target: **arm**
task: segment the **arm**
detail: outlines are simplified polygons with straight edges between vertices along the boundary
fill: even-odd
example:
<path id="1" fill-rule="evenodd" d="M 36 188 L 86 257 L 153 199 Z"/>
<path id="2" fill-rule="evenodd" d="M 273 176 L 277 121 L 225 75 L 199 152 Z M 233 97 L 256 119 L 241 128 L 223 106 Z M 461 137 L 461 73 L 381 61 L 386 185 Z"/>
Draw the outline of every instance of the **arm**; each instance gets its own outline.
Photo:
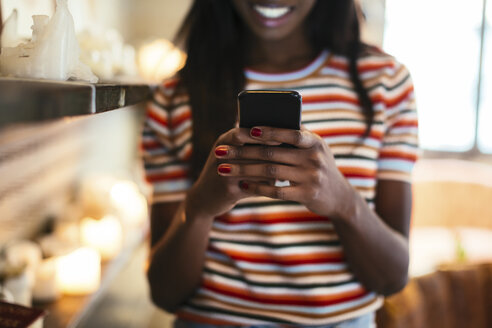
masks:
<path id="1" fill-rule="evenodd" d="M 388 295 L 398 292 L 407 284 L 409 258 L 408 251 L 408 236 L 411 208 L 411 186 L 407 183 L 395 181 L 380 180 L 377 187 L 376 212 L 372 211 L 367 204 L 353 188 L 348 189 L 348 193 L 344 198 L 348 209 L 332 219 L 342 242 L 349 265 L 356 276 L 366 287 L 383 295 Z"/>
<path id="2" fill-rule="evenodd" d="M 151 221 L 151 240 L 152 248 L 150 256 L 150 261 L 147 274 L 153 302 L 160 307 L 171 312 L 190 297 L 200 283 L 202 269 L 204 264 L 209 234 L 214 218 L 230 210 L 240 199 L 251 196 L 239 188 L 241 179 L 237 178 L 224 179 L 216 173 L 222 161 L 216 157 L 221 152 L 214 149 L 210 154 L 199 178 L 186 194 L 185 201 L 178 203 L 156 204 L 152 206 Z M 263 143 L 249 136 L 249 130 L 236 128 L 229 131 L 218 139 L 218 144 L 239 147 L 247 143 Z"/>
<path id="3" fill-rule="evenodd" d="M 149 267 L 147 273 L 152 299 L 156 305 L 170 312 L 175 311 L 176 307 L 187 299 L 193 292 L 199 283 L 207 245 L 209 232 L 214 217 L 199 217 L 186 208 L 187 200 L 180 203 L 158 204 L 152 206 L 151 228 L 152 238 L 152 246 Z"/>

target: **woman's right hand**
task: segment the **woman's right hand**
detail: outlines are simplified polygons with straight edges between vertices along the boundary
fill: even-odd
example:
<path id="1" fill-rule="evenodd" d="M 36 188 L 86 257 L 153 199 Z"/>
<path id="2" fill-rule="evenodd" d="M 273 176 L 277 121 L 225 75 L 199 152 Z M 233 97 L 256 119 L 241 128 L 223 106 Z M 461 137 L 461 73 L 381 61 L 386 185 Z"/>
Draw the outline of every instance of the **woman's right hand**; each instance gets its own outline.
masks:
<path id="1" fill-rule="evenodd" d="M 240 177 L 228 177 L 219 175 L 220 170 L 227 170 L 227 166 L 220 164 L 224 161 L 220 159 L 229 151 L 240 151 L 245 144 L 263 144 L 257 140 L 251 137 L 249 128 L 233 128 L 220 136 L 217 140 L 207 159 L 206 163 L 199 177 L 192 187 L 188 190 L 186 200 L 186 210 L 187 216 L 194 217 L 215 217 L 225 213 L 232 209 L 238 201 L 251 195 L 243 191 L 240 186 L 241 182 L 244 178 Z M 268 145 L 279 145 L 279 143 L 268 143 Z M 233 148 L 227 147 L 232 145 Z"/>

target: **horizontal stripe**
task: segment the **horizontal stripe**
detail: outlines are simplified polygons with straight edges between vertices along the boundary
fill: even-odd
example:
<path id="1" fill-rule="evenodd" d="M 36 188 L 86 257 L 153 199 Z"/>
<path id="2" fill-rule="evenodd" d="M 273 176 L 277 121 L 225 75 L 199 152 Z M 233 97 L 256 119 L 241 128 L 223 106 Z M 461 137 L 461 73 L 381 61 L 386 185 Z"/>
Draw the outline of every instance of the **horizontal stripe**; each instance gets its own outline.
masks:
<path id="1" fill-rule="evenodd" d="M 283 209 L 290 207 L 298 207 L 305 208 L 305 207 L 296 202 L 291 201 L 279 200 L 272 199 L 268 198 L 263 199 L 260 203 L 256 197 L 253 202 L 249 198 L 245 198 L 242 202 L 237 204 L 234 208 L 235 210 L 243 208 L 247 208 L 247 209 L 251 208 L 268 207 L 281 205 Z"/>
<path id="2" fill-rule="evenodd" d="M 273 283 L 281 284 L 284 283 L 288 283 L 300 285 L 305 284 L 315 284 L 342 283 L 354 280 L 354 276 L 346 270 L 334 271 L 326 271 L 298 273 L 286 273 L 282 276 L 280 276 L 274 272 L 266 271 L 240 269 L 236 267 L 232 267 L 226 262 L 222 262 L 218 260 L 208 258 L 204 267 L 218 272 L 234 276 L 247 278 L 256 282 Z"/>
<path id="3" fill-rule="evenodd" d="M 323 217 L 297 216 L 292 216 L 286 213 L 283 213 L 278 216 L 265 213 L 258 212 L 247 216 L 243 215 L 242 217 L 238 218 L 237 217 L 232 219 L 222 217 L 215 220 L 218 222 L 229 224 L 253 224 L 258 223 L 263 225 L 270 224 L 295 223 L 310 222 L 310 223 L 317 222 L 327 222 L 328 220 Z"/>
<path id="4" fill-rule="evenodd" d="M 375 188 L 376 184 L 376 181 L 372 179 L 354 178 L 349 178 L 347 179 L 352 186 L 357 187 Z"/>
<path id="5" fill-rule="evenodd" d="M 319 315 L 315 315 L 311 314 L 305 318 L 301 316 L 294 316 L 290 315 L 284 311 L 274 311 L 267 309 L 266 311 L 258 310 L 254 310 L 259 307 L 245 307 L 246 312 L 242 312 L 238 307 L 231 309 L 231 306 L 223 302 L 219 305 L 217 301 L 205 301 L 206 305 L 199 304 L 204 297 L 197 297 L 197 302 L 185 308 L 185 310 L 195 314 L 201 311 L 209 311 L 214 318 L 226 318 L 229 320 L 235 320 L 233 324 L 242 326 L 247 325 L 252 325 L 252 319 L 256 325 L 260 325 L 256 320 L 263 318 L 262 313 L 270 314 L 274 313 L 276 316 L 272 322 L 279 324 L 286 319 L 295 324 L 314 325 L 330 324 L 343 321 L 354 317 L 358 317 L 364 314 L 371 313 L 381 305 L 382 301 L 380 298 L 374 298 L 373 295 L 368 295 L 364 301 L 366 302 L 358 302 L 358 305 L 352 304 L 353 311 L 344 311 L 332 312 L 330 316 L 326 316 L 326 319 L 319 319 Z M 207 323 L 209 319 L 206 315 L 203 317 L 193 317 L 199 322 Z M 184 313 L 177 316 L 187 315 Z"/>
<path id="6" fill-rule="evenodd" d="M 263 202 L 253 206 L 251 202 L 247 202 L 236 206 L 230 213 L 217 217 L 218 221 L 228 222 L 229 221 L 241 221 L 250 218 L 254 218 L 256 214 L 261 214 L 262 221 L 267 221 L 281 219 L 304 219 L 323 222 L 329 222 L 328 218 L 320 216 L 307 210 L 305 206 L 295 203 L 283 205 L 282 202 L 278 203 L 272 202 Z M 248 210 L 246 210 L 245 204 L 248 204 Z"/>
<path id="7" fill-rule="evenodd" d="M 278 287 L 248 284 L 249 280 L 243 279 L 235 279 L 230 277 L 230 275 L 219 275 L 209 271 L 202 274 L 203 279 L 207 281 L 206 286 L 212 286 L 216 288 L 220 288 L 256 298 L 262 298 L 267 304 L 270 300 L 272 304 L 278 301 L 293 301 L 299 298 L 306 300 L 315 302 L 324 301 L 332 301 L 345 296 L 357 294 L 363 290 L 359 282 L 351 281 L 346 281 L 345 283 L 327 284 L 321 284 L 316 287 L 308 289 L 304 288 L 299 288 L 299 286 L 287 287 L 278 286 Z"/>
<path id="8" fill-rule="evenodd" d="M 191 182 L 188 180 L 183 179 L 179 180 L 163 182 L 153 183 L 153 189 L 155 193 L 166 193 L 181 192 L 188 189 L 191 185 Z"/>
<path id="9" fill-rule="evenodd" d="M 379 170 L 400 171 L 407 172 L 411 172 L 413 168 L 414 164 L 414 162 L 410 160 L 390 159 L 379 160 Z"/>
<path id="10" fill-rule="evenodd" d="M 174 180 L 187 178 L 188 174 L 187 171 L 179 169 L 180 170 L 174 170 L 167 172 L 161 172 L 155 173 L 149 172 L 146 177 L 148 182 L 162 182 L 170 180 Z"/>
<path id="11" fill-rule="evenodd" d="M 324 241 L 312 242 L 300 242 L 296 243 L 280 244 L 261 242 L 253 242 L 218 239 L 219 238 L 210 238 L 210 243 L 228 243 L 241 245 L 246 246 L 260 246 L 264 248 L 276 248 L 274 249 L 283 248 L 293 248 L 313 246 L 323 246 L 323 250 L 325 246 L 340 246 L 339 242 L 335 241 L 328 242 Z"/>
<path id="12" fill-rule="evenodd" d="M 216 226 L 212 226 L 212 230 L 217 233 L 222 233 L 230 236 L 232 241 L 235 235 L 253 234 L 259 237 L 265 237 L 270 239 L 283 237 L 298 238 L 312 236 L 312 238 L 316 238 L 318 235 L 323 237 L 328 236 L 329 233 L 334 233 L 334 229 L 327 229 L 319 230 L 318 228 L 298 230 L 294 228 L 295 226 L 291 229 L 280 230 L 264 229 L 246 228 L 234 230 L 222 229 Z"/>
<path id="13" fill-rule="evenodd" d="M 272 225 L 257 224 L 243 223 L 235 225 L 231 225 L 225 224 L 215 221 L 213 224 L 214 228 L 225 231 L 234 231 L 255 230 L 259 230 L 267 232 L 291 231 L 294 233 L 301 230 L 322 230 L 331 231 L 333 226 L 329 223 L 320 223 L 316 222 L 310 223 L 286 224 L 283 223 Z"/>
<path id="14" fill-rule="evenodd" d="M 326 264 L 321 266 L 308 265 L 304 266 L 288 267 L 275 266 L 275 270 L 270 266 L 249 264 L 241 267 L 230 267 L 230 260 L 225 255 L 207 252 L 206 266 L 210 263 L 217 263 L 228 266 L 235 270 L 240 270 L 241 273 L 251 275 L 260 275 L 264 276 L 267 275 L 283 281 L 288 280 L 309 277 L 326 277 L 326 280 L 336 278 L 343 274 L 345 280 L 350 280 L 348 277 L 352 275 L 347 269 L 346 264 L 345 266 L 341 265 Z M 282 270 L 282 275 L 279 275 L 276 269 Z"/>
<path id="15" fill-rule="evenodd" d="M 383 160 L 394 159 L 407 160 L 413 162 L 417 161 L 417 155 L 414 153 L 403 152 L 399 151 L 389 150 L 382 150 L 380 154 L 380 161 Z"/>
<path id="16" fill-rule="evenodd" d="M 262 294 L 251 292 L 251 290 L 247 291 L 243 291 L 237 288 L 233 288 L 230 286 L 225 286 L 216 282 L 205 280 L 202 283 L 202 288 L 205 290 L 247 301 L 253 301 L 264 305 L 269 304 L 299 306 L 310 306 L 317 307 L 334 305 L 364 297 L 367 293 L 364 289 L 360 288 L 345 292 L 341 292 L 334 295 L 312 296 L 299 298 L 282 295 Z"/>
<path id="17" fill-rule="evenodd" d="M 158 172 L 163 169 L 170 167 L 174 170 L 182 170 L 186 167 L 188 167 L 188 165 L 187 164 L 183 164 L 183 162 L 177 160 L 173 157 L 168 156 L 162 161 L 160 161 L 155 158 L 154 157 L 155 162 L 153 161 L 148 161 L 144 163 L 145 168 L 147 174 L 151 174 L 155 172 Z"/>
<path id="18" fill-rule="evenodd" d="M 377 297 L 373 294 L 368 294 L 357 300 L 338 305 L 315 307 L 285 305 L 263 304 L 259 304 L 255 302 L 222 295 L 210 291 L 204 290 L 199 292 L 199 296 L 194 300 L 194 304 L 200 304 L 210 306 L 220 306 L 218 303 L 236 311 L 244 311 L 243 309 L 259 313 L 271 312 L 274 311 L 279 314 L 279 318 L 292 320 L 296 322 L 294 318 L 307 320 L 302 322 L 308 324 L 309 320 L 329 318 L 346 312 L 347 308 L 359 308 L 364 305 L 377 301 Z"/>
<path id="19" fill-rule="evenodd" d="M 187 186 L 183 189 L 179 191 L 173 191 L 173 190 L 166 192 L 160 192 L 155 190 L 155 185 L 154 188 L 154 192 L 150 200 L 153 204 L 161 203 L 178 202 L 184 200 L 186 195 L 185 190 L 190 186 Z"/>
<path id="20" fill-rule="evenodd" d="M 302 113 L 306 112 L 323 110 L 327 111 L 338 110 L 350 111 L 354 113 L 360 114 L 361 109 L 359 105 L 354 103 L 339 101 L 332 101 L 328 102 L 308 103 L 302 104 Z"/>
<path id="21" fill-rule="evenodd" d="M 234 251 L 227 249 L 225 252 L 229 258 L 237 262 L 244 262 L 260 264 L 269 264 L 285 266 L 292 266 L 316 264 L 321 264 L 343 263 L 343 255 L 341 252 L 301 255 L 279 256 L 275 256 L 275 254 L 253 254 Z"/>
<path id="22" fill-rule="evenodd" d="M 322 232 L 316 231 L 309 233 L 306 232 L 293 234 L 291 233 L 267 234 L 257 233 L 256 231 L 246 232 L 238 232 L 220 231 L 216 229 L 211 229 L 210 234 L 210 239 L 226 240 L 230 242 L 239 242 L 264 243 L 268 245 L 289 245 L 307 243 L 321 243 L 323 244 L 328 243 L 332 246 L 340 245 L 340 242 L 337 233 L 334 231 L 327 232 L 323 231 Z"/>
<path id="23" fill-rule="evenodd" d="M 310 263 L 293 265 L 287 264 L 282 265 L 282 264 L 263 263 L 253 262 L 238 261 L 234 264 L 239 268 L 246 270 L 252 270 L 276 272 L 282 274 L 312 272 L 330 271 L 334 271 L 338 272 L 347 269 L 347 263 L 324 263 L 312 264 Z M 209 249 L 206 252 L 206 256 L 216 260 L 227 262 L 231 261 L 231 258 L 225 255 Z"/>
<path id="24" fill-rule="evenodd" d="M 271 283 L 259 282 L 245 278 L 241 276 L 236 276 L 225 274 L 215 270 L 205 268 L 204 272 L 213 276 L 220 276 L 232 280 L 236 280 L 249 286 L 253 286 L 267 288 L 293 289 L 297 289 L 302 290 L 318 288 L 323 288 L 339 286 L 343 286 L 350 282 L 354 282 L 353 280 L 327 283 L 309 284 L 304 283 L 300 284 L 286 283 Z"/>

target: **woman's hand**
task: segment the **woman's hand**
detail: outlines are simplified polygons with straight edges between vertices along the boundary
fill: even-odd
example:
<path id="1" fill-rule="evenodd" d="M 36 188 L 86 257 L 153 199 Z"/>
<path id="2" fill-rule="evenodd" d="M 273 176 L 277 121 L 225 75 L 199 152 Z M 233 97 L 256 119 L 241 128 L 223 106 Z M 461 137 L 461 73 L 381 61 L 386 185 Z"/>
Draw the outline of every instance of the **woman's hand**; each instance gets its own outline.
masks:
<path id="1" fill-rule="evenodd" d="M 299 131 L 267 127 L 257 127 L 250 130 L 250 135 L 255 141 L 265 145 L 248 146 L 244 147 L 231 144 L 222 144 L 217 148 L 225 150 L 222 158 L 224 162 L 219 166 L 219 174 L 228 177 L 230 181 L 235 181 L 230 185 L 235 187 L 230 190 L 233 195 L 240 193 L 243 198 L 245 193 L 280 199 L 295 201 L 305 205 L 309 210 L 323 216 L 336 217 L 346 213 L 347 201 L 353 190 L 336 166 L 334 158 L 328 146 L 319 136 L 303 128 Z M 290 180 L 290 186 L 279 187 L 261 182 L 273 180 Z M 297 148 L 269 146 L 281 143 L 291 144 Z M 241 160 L 250 160 L 245 163 L 237 162 Z"/>
<path id="2" fill-rule="evenodd" d="M 229 173 L 229 167 L 239 165 L 245 162 L 241 157 L 236 155 L 241 153 L 241 149 L 246 149 L 252 146 L 242 147 L 246 144 L 279 145 L 281 142 L 263 140 L 250 136 L 250 129 L 244 128 L 234 128 L 221 135 L 217 140 L 215 146 L 211 151 L 204 167 L 199 177 L 195 183 L 187 193 L 186 211 L 187 215 L 210 217 L 215 217 L 224 213 L 232 209 L 237 202 L 243 198 L 252 196 L 245 188 L 241 188 L 244 178 Z M 251 183 L 265 183 L 254 177 L 247 177 Z M 224 159 L 227 159 L 228 164 L 224 164 Z M 228 175 L 228 179 L 223 177 Z"/>

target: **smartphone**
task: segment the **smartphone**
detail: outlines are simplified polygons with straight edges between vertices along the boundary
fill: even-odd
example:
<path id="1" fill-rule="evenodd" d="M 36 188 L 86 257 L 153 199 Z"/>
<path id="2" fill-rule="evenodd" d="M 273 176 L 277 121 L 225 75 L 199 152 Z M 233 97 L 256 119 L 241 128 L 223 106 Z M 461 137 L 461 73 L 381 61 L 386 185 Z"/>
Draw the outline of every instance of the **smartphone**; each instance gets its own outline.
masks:
<path id="1" fill-rule="evenodd" d="M 266 126 L 299 130 L 301 122 L 301 110 L 302 98 L 299 92 L 287 90 L 246 90 L 239 93 L 238 97 L 239 123 L 240 127 L 250 128 L 256 126 Z"/>

